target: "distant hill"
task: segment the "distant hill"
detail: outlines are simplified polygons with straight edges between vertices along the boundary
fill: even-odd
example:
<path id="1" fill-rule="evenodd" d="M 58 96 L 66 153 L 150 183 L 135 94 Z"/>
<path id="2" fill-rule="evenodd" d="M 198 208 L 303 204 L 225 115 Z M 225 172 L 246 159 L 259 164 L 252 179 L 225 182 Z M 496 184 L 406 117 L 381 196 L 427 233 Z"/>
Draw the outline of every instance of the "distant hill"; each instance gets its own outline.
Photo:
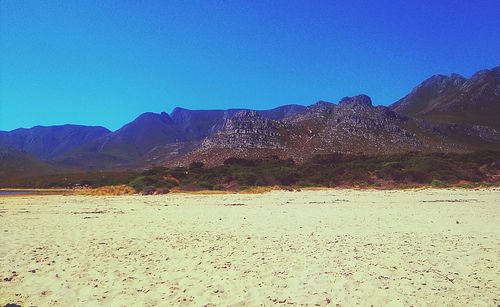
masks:
<path id="1" fill-rule="evenodd" d="M 426 80 L 415 88 L 406 96 L 392 105 L 390 108 L 398 113 L 417 118 L 436 122 L 449 123 L 462 123 L 476 125 L 486 126 L 500 130 L 500 66 L 489 70 L 481 70 L 468 79 L 456 74 L 448 76 L 440 75 L 436 75 Z"/>
<path id="2" fill-rule="evenodd" d="M 61 125 L 59 126 L 38 126 L 28 129 L 22 128 L 11 131 L 0 131 L 0 146 L 15 148 L 32 156 L 38 159 L 47 160 L 56 158 L 82 145 L 93 141 L 110 133 L 108 129 L 102 127 L 98 127 L 75 125 Z"/>

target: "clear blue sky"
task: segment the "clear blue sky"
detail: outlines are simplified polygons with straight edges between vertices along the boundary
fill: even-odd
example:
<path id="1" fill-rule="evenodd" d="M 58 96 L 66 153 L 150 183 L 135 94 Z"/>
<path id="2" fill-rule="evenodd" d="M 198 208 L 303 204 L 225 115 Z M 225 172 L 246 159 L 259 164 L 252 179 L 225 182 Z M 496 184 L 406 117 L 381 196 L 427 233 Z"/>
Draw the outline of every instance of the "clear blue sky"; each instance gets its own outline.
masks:
<path id="1" fill-rule="evenodd" d="M 170 111 L 176 106 L 197 109 L 241 107 L 264 109 L 288 103 L 311 104 L 318 100 L 338 101 L 341 97 L 363 93 L 370 95 L 375 104 L 389 104 L 403 96 L 424 79 L 436 73 L 447 74 L 454 72 L 469 76 L 475 71 L 500 65 L 500 1 L 419 0 L 415 1 L 334 1 L 294 0 L 242 1 L 182 1 L 152 0 L 138 1 L 118 0 L 112 1 L 0 0 L 0 131 L 22 127 L 69 123 L 102 125 L 114 130 L 145 111 Z"/>

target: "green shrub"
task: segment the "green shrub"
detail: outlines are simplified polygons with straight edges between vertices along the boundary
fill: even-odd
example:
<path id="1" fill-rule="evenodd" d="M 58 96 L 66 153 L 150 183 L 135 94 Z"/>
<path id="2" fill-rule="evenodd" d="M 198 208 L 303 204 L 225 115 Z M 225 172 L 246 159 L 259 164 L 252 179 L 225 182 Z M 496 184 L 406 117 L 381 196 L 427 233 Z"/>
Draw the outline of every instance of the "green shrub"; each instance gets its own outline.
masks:
<path id="1" fill-rule="evenodd" d="M 146 186 L 145 182 L 144 182 L 146 177 L 145 176 L 141 176 L 132 180 L 128 185 L 138 192 L 142 191 Z"/>
<path id="2" fill-rule="evenodd" d="M 202 181 L 198 183 L 198 186 L 202 188 L 203 189 L 212 190 L 214 189 L 214 185 L 210 183 L 205 181 Z"/>
<path id="3" fill-rule="evenodd" d="M 431 182 L 431 186 L 435 188 L 445 188 L 450 186 L 445 182 L 438 180 L 434 180 Z"/>

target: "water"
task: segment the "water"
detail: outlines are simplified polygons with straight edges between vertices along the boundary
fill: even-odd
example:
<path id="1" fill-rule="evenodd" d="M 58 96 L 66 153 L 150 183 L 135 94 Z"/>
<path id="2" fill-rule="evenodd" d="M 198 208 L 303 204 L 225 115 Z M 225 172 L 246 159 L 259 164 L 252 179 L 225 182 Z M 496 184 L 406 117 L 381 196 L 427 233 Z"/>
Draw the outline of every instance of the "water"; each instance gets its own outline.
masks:
<path id="1" fill-rule="evenodd" d="M 0 196 L 9 195 L 15 195 L 32 194 L 36 192 L 37 191 L 29 190 L 0 190 Z"/>

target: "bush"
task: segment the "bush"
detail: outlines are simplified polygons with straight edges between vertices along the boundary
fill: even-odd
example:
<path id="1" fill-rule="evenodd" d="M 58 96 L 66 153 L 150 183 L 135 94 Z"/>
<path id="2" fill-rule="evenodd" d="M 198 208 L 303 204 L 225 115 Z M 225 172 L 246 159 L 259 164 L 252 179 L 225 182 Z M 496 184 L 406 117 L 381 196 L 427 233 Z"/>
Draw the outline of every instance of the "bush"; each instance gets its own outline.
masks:
<path id="1" fill-rule="evenodd" d="M 431 182 L 431 186 L 434 188 L 445 188 L 450 186 L 446 183 L 442 181 L 438 180 L 434 180 Z"/>
<path id="2" fill-rule="evenodd" d="M 143 174 L 145 176 L 162 176 L 166 174 L 167 170 L 167 168 L 163 167 L 155 167 L 149 170 L 144 171 Z"/>
<path id="3" fill-rule="evenodd" d="M 297 170 L 289 167 L 283 167 L 279 169 L 275 176 L 276 180 L 281 184 L 286 185 L 290 185 L 294 184 L 302 178 L 302 174 Z"/>
<path id="4" fill-rule="evenodd" d="M 158 194 L 158 195 L 162 194 L 166 194 L 170 193 L 170 190 L 166 188 L 157 188 L 154 193 L 154 194 Z"/>
<path id="5" fill-rule="evenodd" d="M 128 185 L 138 192 L 142 191 L 146 186 L 145 182 L 144 182 L 146 177 L 145 176 L 141 176 L 132 180 Z"/>
<path id="6" fill-rule="evenodd" d="M 344 155 L 337 154 L 318 156 L 301 164 L 295 164 L 293 160 L 281 160 L 277 157 L 269 157 L 257 160 L 250 160 L 239 158 L 232 158 L 225 160 L 224 165 L 208 168 L 199 162 L 191 163 L 189 168 L 179 167 L 169 169 L 156 167 L 133 177 L 129 173 L 128 182 L 123 174 L 115 184 L 126 183 L 138 192 L 153 193 L 160 193 L 159 189 L 169 190 L 177 185 L 184 189 L 215 189 L 238 190 L 242 187 L 263 187 L 276 185 L 287 186 L 299 185 L 304 186 L 324 186 L 345 185 L 380 186 L 378 179 L 389 181 L 391 185 L 406 186 L 428 184 L 434 187 L 447 187 L 450 183 L 471 182 L 485 182 L 500 170 L 500 152 L 469 154 L 434 154 L 414 152 L 416 153 L 396 154 L 384 156 Z M 98 176 L 94 174 L 78 180 L 65 180 L 66 177 L 46 182 L 59 186 L 64 184 L 77 183 L 86 180 L 93 185 L 105 185 L 104 182 L 113 182 L 113 176 Z"/>
<path id="7" fill-rule="evenodd" d="M 156 190 L 155 188 L 151 186 L 147 186 L 146 188 L 145 186 L 141 192 L 143 195 L 151 195 L 155 194 Z"/>
<path id="8" fill-rule="evenodd" d="M 202 189 L 213 190 L 214 188 L 214 187 L 211 183 L 204 181 L 202 181 L 198 183 L 198 186 L 202 188 Z"/>

